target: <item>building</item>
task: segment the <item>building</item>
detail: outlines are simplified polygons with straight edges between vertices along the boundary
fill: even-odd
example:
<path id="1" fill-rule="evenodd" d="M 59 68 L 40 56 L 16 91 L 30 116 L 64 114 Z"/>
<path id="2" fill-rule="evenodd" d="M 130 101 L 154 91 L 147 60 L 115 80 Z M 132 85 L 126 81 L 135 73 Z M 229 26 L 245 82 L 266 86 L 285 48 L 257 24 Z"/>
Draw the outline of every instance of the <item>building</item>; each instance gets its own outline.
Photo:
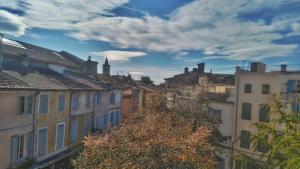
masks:
<path id="1" fill-rule="evenodd" d="M 105 62 L 103 65 L 103 72 L 102 70 L 103 75 L 105 75 L 109 76 L 110 74 L 110 66 L 108 62 L 108 60 L 106 57 Z"/>
<path id="2" fill-rule="evenodd" d="M 234 144 L 233 147 L 235 154 L 243 153 L 259 161 L 264 161 L 262 153 L 267 150 L 260 148 L 254 149 L 250 139 L 251 135 L 256 134 L 257 130 L 253 123 L 258 122 L 266 123 L 269 121 L 267 103 L 272 94 L 276 94 L 281 95 L 284 101 L 292 112 L 300 112 L 299 98 L 300 86 L 300 71 L 288 71 L 286 65 L 281 65 L 281 71 L 266 71 L 266 65 L 259 62 L 251 63 L 250 70 L 241 69 L 240 67 L 237 67 L 236 72 L 236 90 L 234 123 L 233 140 Z"/>
<path id="3" fill-rule="evenodd" d="M 0 130 L 1 149 L 0 162 L 0 168 L 16 167 L 20 165 L 29 164 L 24 168 L 37 168 L 51 166 L 59 160 L 66 157 L 81 147 L 85 135 L 92 134 L 96 134 L 107 127 L 116 126 L 121 122 L 122 114 L 121 106 L 122 102 L 122 90 L 108 83 L 101 81 L 97 76 L 97 62 L 92 61 L 90 57 L 84 61 L 64 51 L 60 52 L 50 50 L 32 45 L 22 42 L 4 39 L 3 48 L 3 68 L 0 72 L 0 103 L 1 107 Z"/>

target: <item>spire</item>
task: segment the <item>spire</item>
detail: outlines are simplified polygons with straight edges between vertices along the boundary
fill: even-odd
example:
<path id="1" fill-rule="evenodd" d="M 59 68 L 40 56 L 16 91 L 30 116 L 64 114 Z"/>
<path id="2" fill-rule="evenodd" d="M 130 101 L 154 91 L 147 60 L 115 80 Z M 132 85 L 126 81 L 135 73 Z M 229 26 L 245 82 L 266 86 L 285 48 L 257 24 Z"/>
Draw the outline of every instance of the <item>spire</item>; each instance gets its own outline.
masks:
<path id="1" fill-rule="evenodd" d="M 105 65 L 108 65 L 108 60 L 106 56 Z"/>

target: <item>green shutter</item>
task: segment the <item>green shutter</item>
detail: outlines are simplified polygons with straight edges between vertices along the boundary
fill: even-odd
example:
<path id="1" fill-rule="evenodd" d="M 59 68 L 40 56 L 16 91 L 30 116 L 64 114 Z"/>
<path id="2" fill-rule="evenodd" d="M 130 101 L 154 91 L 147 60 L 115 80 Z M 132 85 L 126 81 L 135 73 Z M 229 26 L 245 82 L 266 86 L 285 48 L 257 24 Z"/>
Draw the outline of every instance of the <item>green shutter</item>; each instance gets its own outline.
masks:
<path id="1" fill-rule="evenodd" d="M 241 133 L 240 142 L 240 146 L 241 148 L 250 149 L 250 144 L 251 140 L 250 139 L 251 135 L 249 131 L 242 130 Z"/>
<path id="2" fill-rule="evenodd" d="M 260 105 L 259 116 L 259 121 L 262 122 L 269 122 L 269 116 L 268 113 L 269 115 L 269 110 L 270 110 L 269 106 L 265 105 Z"/>
<path id="3" fill-rule="evenodd" d="M 250 103 L 243 103 L 242 106 L 242 119 L 247 120 L 251 120 L 251 116 L 252 106 Z"/>

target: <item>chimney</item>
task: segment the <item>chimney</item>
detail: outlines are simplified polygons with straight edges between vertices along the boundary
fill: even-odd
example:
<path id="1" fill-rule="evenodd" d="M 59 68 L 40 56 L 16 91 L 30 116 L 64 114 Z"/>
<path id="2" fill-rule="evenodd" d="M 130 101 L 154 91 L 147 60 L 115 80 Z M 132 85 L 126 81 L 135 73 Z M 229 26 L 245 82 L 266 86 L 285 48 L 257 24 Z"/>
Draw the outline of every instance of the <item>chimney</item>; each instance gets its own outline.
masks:
<path id="1" fill-rule="evenodd" d="M 201 63 L 197 64 L 198 66 L 198 72 L 200 73 L 204 73 L 205 69 L 205 63 Z"/>
<path id="2" fill-rule="evenodd" d="M 286 72 L 287 70 L 287 65 L 286 64 L 282 64 L 281 67 L 281 72 Z"/>
<path id="3" fill-rule="evenodd" d="M 265 64 L 261 62 L 251 62 L 251 64 L 250 71 L 253 72 L 257 72 L 262 73 L 266 72 L 266 64 Z"/>
<path id="4" fill-rule="evenodd" d="M 185 74 L 189 72 L 189 68 L 187 66 L 186 68 L 185 66 L 184 71 Z"/>

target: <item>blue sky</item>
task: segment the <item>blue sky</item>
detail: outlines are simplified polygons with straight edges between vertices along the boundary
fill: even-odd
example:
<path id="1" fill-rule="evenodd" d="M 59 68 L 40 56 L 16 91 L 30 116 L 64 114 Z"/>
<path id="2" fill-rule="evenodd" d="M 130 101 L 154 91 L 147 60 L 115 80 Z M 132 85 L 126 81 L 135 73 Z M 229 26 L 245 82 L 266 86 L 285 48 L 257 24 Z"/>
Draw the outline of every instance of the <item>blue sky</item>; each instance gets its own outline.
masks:
<path id="1" fill-rule="evenodd" d="M 27 0 L 0 0 L 0 32 L 5 33 L 6 37 L 31 43 L 59 51 L 64 50 L 74 54 L 84 59 L 91 55 L 93 60 L 99 61 L 99 72 L 105 57 L 108 57 L 111 63 L 113 73 L 126 74 L 130 73 L 137 78 L 143 75 L 149 75 L 158 83 L 163 81 L 163 78 L 182 72 L 184 67 L 194 68 L 198 62 L 206 62 L 206 70 L 221 73 L 233 73 L 236 65 L 241 65 L 244 61 L 263 61 L 270 65 L 270 69 L 275 69 L 281 64 L 290 64 L 289 69 L 300 69 L 300 0 L 180 0 L 51 0 L 45 1 Z"/>

